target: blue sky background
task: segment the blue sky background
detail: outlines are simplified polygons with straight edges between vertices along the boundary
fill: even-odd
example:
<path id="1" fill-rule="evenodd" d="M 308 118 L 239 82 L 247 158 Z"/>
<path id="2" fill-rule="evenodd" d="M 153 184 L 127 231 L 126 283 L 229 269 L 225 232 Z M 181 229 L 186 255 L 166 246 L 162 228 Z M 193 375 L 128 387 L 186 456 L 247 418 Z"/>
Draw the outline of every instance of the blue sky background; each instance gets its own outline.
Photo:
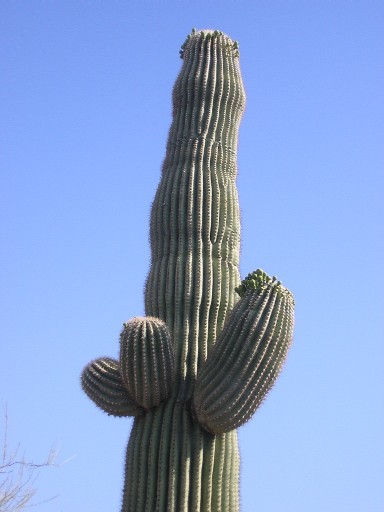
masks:
<path id="1" fill-rule="evenodd" d="M 179 48 L 192 27 L 220 29 L 239 41 L 242 73 L 247 94 L 247 107 L 240 130 L 238 183 L 243 220 L 241 270 L 243 276 L 258 267 L 278 276 L 295 293 L 296 321 L 294 344 L 280 379 L 255 417 L 239 430 L 242 459 L 241 488 L 242 512 L 384 512 L 383 248 L 384 94 L 384 3 L 380 1 L 165 1 L 1 0 L 0 5 L 1 252 L 0 403 L 9 410 L 9 446 L 20 444 L 27 458 L 39 463 L 54 445 L 60 445 L 59 462 L 75 456 L 63 466 L 42 472 L 36 484 L 40 500 L 59 493 L 57 500 L 37 508 L 42 511 L 101 512 L 119 510 L 123 480 L 123 466 L 131 419 L 112 419 L 97 409 L 80 390 L 79 377 L 85 363 L 101 355 L 117 356 L 121 322 L 143 313 L 143 288 L 149 265 L 148 226 L 150 207 L 158 182 L 171 115 L 171 89 L 180 68 Z"/>

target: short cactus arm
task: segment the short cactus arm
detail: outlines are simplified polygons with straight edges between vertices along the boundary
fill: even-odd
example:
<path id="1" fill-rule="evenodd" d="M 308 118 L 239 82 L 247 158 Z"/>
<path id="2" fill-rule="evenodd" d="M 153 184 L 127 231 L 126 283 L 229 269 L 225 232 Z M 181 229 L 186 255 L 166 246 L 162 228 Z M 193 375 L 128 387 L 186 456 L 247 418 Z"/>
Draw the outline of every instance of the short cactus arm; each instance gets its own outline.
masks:
<path id="1" fill-rule="evenodd" d="M 139 405 L 130 397 L 124 384 L 121 375 L 118 361 L 107 357 L 94 360 L 84 368 L 81 379 L 83 389 L 90 399 L 107 414 L 115 416 L 137 416 L 144 413 L 144 409 Z"/>
<path id="2" fill-rule="evenodd" d="M 144 409 L 149 409 L 158 405 L 169 396 L 174 376 L 174 357 L 172 344 L 168 330 L 164 322 L 156 318 L 141 318 L 137 317 L 124 324 L 120 337 L 120 357 L 119 361 L 106 357 L 94 360 L 85 367 L 82 374 L 82 387 L 91 400 L 104 411 L 111 415 L 118 416 L 136 416 L 144 413 Z"/>
<path id="3" fill-rule="evenodd" d="M 237 290 L 242 297 L 231 313 L 217 341 L 198 375 L 194 392 L 193 404 L 194 414 L 198 422 L 211 433 L 218 434 L 230 431 L 240 426 L 249 420 L 273 385 L 282 367 L 292 340 L 294 302 L 291 293 L 274 278 L 272 279 L 259 269 L 246 278 Z"/>
<path id="4" fill-rule="evenodd" d="M 158 405 L 167 398 L 170 392 L 174 377 L 174 356 L 172 343 L 168 329 L 164 322 L 157 318 L 151 317 L 136 317 L 126 323 L 120 337 L 120 369 L 123 381 L 130 395 L 134 398 L 135 402 L 144 408 L 149 409 Z"/>

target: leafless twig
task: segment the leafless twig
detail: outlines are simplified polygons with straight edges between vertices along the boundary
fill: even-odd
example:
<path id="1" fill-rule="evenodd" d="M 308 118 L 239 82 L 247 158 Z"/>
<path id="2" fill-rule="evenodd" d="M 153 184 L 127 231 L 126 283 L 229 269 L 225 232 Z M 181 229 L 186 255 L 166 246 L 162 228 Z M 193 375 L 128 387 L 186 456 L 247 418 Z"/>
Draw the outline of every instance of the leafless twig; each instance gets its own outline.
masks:
<path id="1" fill-rule="evenodd" d="M 56 495 L 44 501 L 34 502 L 33 499 L 37 492 L 35 484 L 40 469 L 48 467 L 56 467 L 63 464 L 55 463 L 57 456 L 57 450 L 51 449 L 45 461 L 38 463 L 32 462 L 27 460 L 24 455 L 20 456 L 20 444 L 14 451 L 10 451 L 8 444 L 8 419 L 7 408 L 5 407 L 4 418 L 5 416 L 3 443 L 0 462 L 0 512 L 18 512 L 26 508 L 50 501 L 56 498 Z"/>

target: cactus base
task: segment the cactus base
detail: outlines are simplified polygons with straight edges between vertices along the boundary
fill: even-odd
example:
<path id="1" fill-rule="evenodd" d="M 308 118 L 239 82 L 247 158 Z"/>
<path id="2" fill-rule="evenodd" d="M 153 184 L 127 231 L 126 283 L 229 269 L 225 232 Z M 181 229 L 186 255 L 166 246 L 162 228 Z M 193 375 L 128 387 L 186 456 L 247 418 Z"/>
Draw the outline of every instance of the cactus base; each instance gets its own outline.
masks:
<path id="1" fill-rule="evenodd" d="M 236 430 L 217 436 L 208 433 L 192 420 L 189 404 L 176 402 L 171 400 L 149 411 L 144 415 L 135 418 L 127 450 L 126 467 L 126 475 L 122 511 L 127 512 L 150 512 L 154 511 L 181 512 L 199 511 L 204 512 L 233 512 L 239 509 L 239 456 Z"/>

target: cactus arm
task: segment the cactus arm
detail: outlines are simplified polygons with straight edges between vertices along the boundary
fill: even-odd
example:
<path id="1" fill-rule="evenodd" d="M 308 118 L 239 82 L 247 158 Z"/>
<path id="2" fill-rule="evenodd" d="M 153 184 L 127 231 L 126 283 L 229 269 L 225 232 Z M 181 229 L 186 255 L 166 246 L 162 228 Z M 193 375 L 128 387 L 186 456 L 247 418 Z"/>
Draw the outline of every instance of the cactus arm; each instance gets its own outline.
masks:
<path id="1" fill-rule="evenodd" d="M 117 416 L 137 416 L 144 413 L 144 409 L 139 405 L 130 397 L 124 384 L 121 375 L 118 361 L 107 357 L 94 360 L 84 368 L 81 379 L 83 390 L 94 403 L 105 412 L 110 415 Z"/>
<path id="2" fill-rule="evenodd" d="M 147 409 L 157 406 L 168 397 L 174 377 L 174 360 L 173 347 L 168 329 L 164 322 L 156 318 L 148 317 L 142 318 L 136 317 L 125 324 L 120 337 L 120 369 L 123 381 L 129 393 L 134 399 L 136 403 Z"/>
<path id="3" fill-rule="evenodd" d="M 259 270 L 248 276 L 238 288 L 238 292 L 242 297 L 229 316 L 225 326 L 199 373 L 194 391 L 193 408 L 196 419 L 207 431 L 217 434 L 230 431 L 240 426 L 250 419 L 274 383 L 282 367 L 292 340 L 294 302 L 291 293 L 274 278 L 272 279 L 263 272 Z"/>

